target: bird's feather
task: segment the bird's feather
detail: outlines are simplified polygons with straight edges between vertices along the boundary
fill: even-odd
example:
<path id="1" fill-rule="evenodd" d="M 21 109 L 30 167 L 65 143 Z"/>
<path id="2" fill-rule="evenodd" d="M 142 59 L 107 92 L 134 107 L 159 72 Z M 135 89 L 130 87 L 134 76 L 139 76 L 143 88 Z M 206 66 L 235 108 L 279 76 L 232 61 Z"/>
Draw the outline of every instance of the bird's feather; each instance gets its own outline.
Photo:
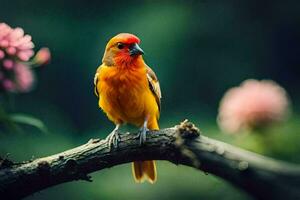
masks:
<path id="1" fill-rule="evenodd" d="M 158 79 L 154 71 L 148 66 L 146 66 L 147 70 L 147 77 L 150 89 L 154 95 L 160 111 L 161 108 L 161 98 L 162 98 L 160 86 Z"/>
<path id="2" fill-rule="evenodd" d="M 95 95 L 99 98 L 99 92 L 97 88 L 98 81 L 98 77 L 100 72 L 101 65 L 100 68 L 99 66 L 94 77 L 94 91 Z"/>

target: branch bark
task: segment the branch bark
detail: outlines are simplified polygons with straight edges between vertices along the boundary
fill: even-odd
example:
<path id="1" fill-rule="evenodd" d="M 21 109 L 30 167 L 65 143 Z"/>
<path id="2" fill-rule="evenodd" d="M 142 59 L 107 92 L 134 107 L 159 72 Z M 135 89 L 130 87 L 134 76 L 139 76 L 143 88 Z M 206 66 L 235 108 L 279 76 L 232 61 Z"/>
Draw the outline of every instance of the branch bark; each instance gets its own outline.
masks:
<path id="1" fill-rule="evenodd" d="M 20 199 L 43 189 L 66 182 L 77 180 L 84 180 L 91 181 L 89 173 L 113 166 L 138 160 L 166 160 L 176 164 L 186 165 L 220 177 L 228 181 L 237 187 L 242 189 L 257 199 L 300 199 L 300 166 L 293 164 L 289 164 L 259 155 L 201 135 L 198 129 L 190 122 L 184 121 L 180 125 L 158 131 L 151 131 L 147 136 L 147 141 L 143 146 L 139 146 L 139 142 L 135 134 L 128 133 L 122 134 L 118 149 L 109 149 L 106 140 L 92 139 L 87 143 L 81 146 L 47 157 L 41 158 L 23 163 L 14 163 L 3 160 L 0 163 L 0 197 L 6 199 Z"/>

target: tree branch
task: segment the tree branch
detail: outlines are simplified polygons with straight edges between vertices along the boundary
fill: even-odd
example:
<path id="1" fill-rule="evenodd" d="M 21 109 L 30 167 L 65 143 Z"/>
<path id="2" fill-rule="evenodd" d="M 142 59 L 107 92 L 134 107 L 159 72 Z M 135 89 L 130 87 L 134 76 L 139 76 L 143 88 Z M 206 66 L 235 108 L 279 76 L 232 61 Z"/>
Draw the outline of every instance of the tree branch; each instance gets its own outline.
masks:
<path id="1" fill-rule="evenodd" d="M 4 160 L 0 161 L 0 197 L 7 197 L 4 199 L 19 199 L 51 186 L 66 182 L 77 180 L 84 180 L 91 181 L 89 173 L 113 166 L 138 160 L 166 160 L 176 164 L 186 165 L 223 178 L 236 186 L 244 190 L 257 199 L 300 199 L 300 166 L 289 164 L 246 151 L 222 142 L 201 135 L 198 129 L 191 123 L 185 121 L 178 126 L 157 131 L 151 131 L 147 136 L 147 141 L 143 146 L 139 146 L 139 141 L 134 134 L 127 133 L 122 135 L 118 148 L 109 150 L 108 145 L 106 140 L 92 139 L 87 143 L 83 145 L 52 156 L 41 158 L 23 163 L 12 163 Z"/>

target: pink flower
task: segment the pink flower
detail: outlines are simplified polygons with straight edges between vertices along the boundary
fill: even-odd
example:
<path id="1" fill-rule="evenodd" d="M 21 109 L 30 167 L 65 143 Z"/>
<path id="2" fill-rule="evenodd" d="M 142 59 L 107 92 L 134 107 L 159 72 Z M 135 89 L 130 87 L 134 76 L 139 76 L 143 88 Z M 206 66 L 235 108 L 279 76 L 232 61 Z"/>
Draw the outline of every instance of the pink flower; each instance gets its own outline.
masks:
<path id="1" fill-rule="evenodd" d="M 4 23 L 0 23 L 0 92 L 28 92 L 32 88 L 35 78 L 32 71 L 33 67 L 47 64 L 50 60 L 51 56 L 50 52 L 48 48 L 41 48 L 33 59 L 30 58 L 34 55 L 33 49 L 34 45 L 30 35 L 25 35 L 22 28 L 13 28 L 8 25 Z"/>
<path id="2" fill-rule="evenodd" d="M 45 65 L 49 63 L 51 58 L 51 54 L 49 50 L 50 49 L 43 47 L 45 48 L 42 48 L 38 51 L 36 55 L 35 54 L 34 62 L 39 65 Z"/>
<path id="3" fill-rule="evenodd" d="M 36 56 L 37 61 L 35 60 L 30 60 L 34 53 L 33 49 L 34 45 L 32 41 L 30 35 L 25 35 L 22 28 L 13 28 L 8 25 L 4 23 L 0 23 L 0 90 L 4 92 L 28 92 L 32 88 L 34 81 L 34 76 L 31 67 L 37 64 L 39 65 L 48 63 L 50 59 L 50 54 L 49 49 L 45 48 L 41 49 Z"/>
<path id="4" fill-rule="evenodd" d="M 13 92 L 14 92 L 16 88 L 15 89 L 15 84 L 13 83 L 14 82 L 8 79 L 4 79 L 6 80 L 3 80 L 2 85 L 3 88 L 8 91 Z"/>
<path id="5" fill-rule="evenodd" d="M 0 23 L 0 49 L 2 52 L 6 52 L 7 54 L 11 56 L 15 56 L 21 61 L 27 61 L 32 57 L 34 53 L 33 49 L 34 45 L 31 40 L 31 36 L 29 35 L 24 35 L 24 32 L 22 28 L 12 28 L 6 24 L 4 23 Z"/>
<path id="6" fill-rule="evenodd" d="M 7 70 L 9 70 L 13 68 L 14 64 L 14 62 L 13 61 L 9 59 L 5 59 L 4 61 L 3 59 L 3 67 Z"/>
<path id="7" fill-rule="evenodd" d="M 15 81 L 17 85 L 16 89 L 18 93 L 19 92 L 27 92 L 32 89 L 32 88 L 34 81 L 34 77 L 32 72 L 30 68 L 26 65 L 21 63 L 17 63 L 14 68 L 15 72 Z"/>
<path id="8" fill-rule="evenodd" d="M 289 101 L 286 93 L 284 89 L 274 82 L 269 80 L 264 80 L 260 81 L 251 79 L 243 82 L 239 87 L 235 87 L 227 91 L 224 96 L 220 103 L 218 119 L 218 123 L 221 129 L 226 132 L 231 133 L 236 133 L 240 131 L 244 130 L 248 128 L 253 128 L 259 126 L 263 126 L 271 123 L 283 121 L 287 117 Z"/>
<path id="9" fill-rule="evenodd" d="M 0 59 L 3 59 L 5 55 L 5 54 L 1 49 L 0 51 Z"/>

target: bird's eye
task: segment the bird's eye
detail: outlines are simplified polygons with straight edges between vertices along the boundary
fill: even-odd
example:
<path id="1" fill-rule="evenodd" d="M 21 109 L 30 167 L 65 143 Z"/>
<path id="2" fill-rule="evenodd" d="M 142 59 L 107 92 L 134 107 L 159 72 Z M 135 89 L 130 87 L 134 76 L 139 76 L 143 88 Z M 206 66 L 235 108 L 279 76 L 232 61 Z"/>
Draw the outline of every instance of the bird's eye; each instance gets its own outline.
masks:
<path id="1" fill-rule="evenodd" d="M 124 48 L 124 44 L 120 43 L 117 44 L 118 49 L 123 49 Z"/>

